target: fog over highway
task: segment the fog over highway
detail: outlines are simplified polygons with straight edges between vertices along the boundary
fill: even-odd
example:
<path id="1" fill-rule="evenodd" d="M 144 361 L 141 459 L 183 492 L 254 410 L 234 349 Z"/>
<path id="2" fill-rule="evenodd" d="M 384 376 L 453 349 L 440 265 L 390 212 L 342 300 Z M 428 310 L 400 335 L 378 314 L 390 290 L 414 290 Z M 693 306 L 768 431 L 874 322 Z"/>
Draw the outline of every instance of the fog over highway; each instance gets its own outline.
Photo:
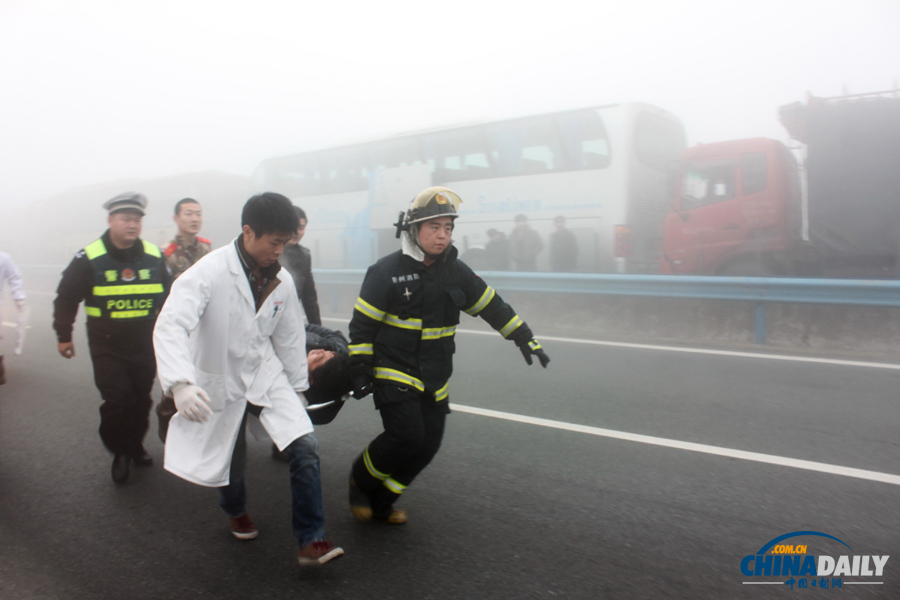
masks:
<path id="1" fill-rule="evenodd" d="M 677 3 L 648 0 L 619 5 L 565 1 L 539 6 L 503 1 L 486 3 L 469 0 L 434 6 L 404 0 L 386 5 L 355 0 L 324 3 L 261 0 L 253 4 L 162 0 L 147 5 L 101 0 L 27 2 L 10 0 L 0 4 L 0 100 L 0 206 L 23 205 L 78 186 L 215 169 L 246 177 L 262 159 L 429 128 L 509 118 L 619 102 L 640 101 L 664 107 L 684 120 L 691 144 L 757 136 L 787 139 L 775 116 L 778 106 L 813 95 L 828 96 L 884 90 L 897 86 L 900 7 L 893 0 L 873 0 L 854 4 L 851 11 L 842 0 L 733 2 L 686 0 Z"/>

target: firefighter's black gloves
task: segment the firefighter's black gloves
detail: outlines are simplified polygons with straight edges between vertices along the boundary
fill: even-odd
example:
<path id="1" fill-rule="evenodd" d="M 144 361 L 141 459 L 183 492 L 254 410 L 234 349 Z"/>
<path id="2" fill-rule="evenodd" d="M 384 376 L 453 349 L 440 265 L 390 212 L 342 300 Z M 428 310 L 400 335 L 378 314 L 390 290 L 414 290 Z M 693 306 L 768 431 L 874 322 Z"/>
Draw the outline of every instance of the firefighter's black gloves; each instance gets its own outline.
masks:
<path id="1" fill-rule="evenodd" d="M 519 348 L 529 366 L 533 364 L 532 355 L 537 357 L 542 367 L 546 368 L 550 361 L 549 357 L 543 350 L 539 342 L 535 339 L 533 339 L 524 341 L 519 344 Z"/>
<path id="2" fill-rule="evenodd" d="M 358 400 L 368 395 L 372 392 L 373 384 L 373 378 L 368 373 L 358 373 L 352 378 L 353 388 L 352 394 L 354 398 Z"/>

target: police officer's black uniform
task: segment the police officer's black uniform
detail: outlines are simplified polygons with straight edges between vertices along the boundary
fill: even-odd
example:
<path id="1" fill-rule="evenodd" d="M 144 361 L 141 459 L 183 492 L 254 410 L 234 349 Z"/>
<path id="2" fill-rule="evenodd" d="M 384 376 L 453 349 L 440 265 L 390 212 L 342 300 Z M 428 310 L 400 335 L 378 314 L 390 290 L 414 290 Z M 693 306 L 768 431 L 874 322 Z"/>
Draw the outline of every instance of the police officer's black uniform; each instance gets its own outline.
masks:
<path id="1" fill-rule="evenodd" d="M 381 415 L 385 431 L 373 440 L 354 463 L 351 475 L 351 509 L 361 518 L 354 503 L 354 485 L 368 496 L 374 517 L 389 517 L 393 503 L 429 463 L 439 449 L 449 408 L 449 382 L 455 345 L 454 338 L 460 311 L 482 318 L 506 338 L 514 341 L 527 355 L 539 353 L 543 364 L 546 358 L 528 326 L 500 296 L 457 257 L 457 249 L 451 246 L 441 258 L 428 266 L 401 251 L 386 256 L 368 269 L 349 326 L 351 359 L 355 368 L 374 377 L 374 402 Z"/>
<path id="2" fill-rule="evenodd" d="M 147 430 L 152 402 L 150 394 L 156 371 L 152 337 L 156 317 L 164 302 L 171 284 L 171 277 L 159 247 L 139 239 L 128 249 L 119 249 L 111 243 L 108 229 L 102 237 L 78 252 L 63 273 L 54 304 L 54 327 L 59 343 L 71 342 L 73 325 L 80 301 L 85 301 L 89 347 L 93 365 L 95 382 L 102 396 L 100 435 L 105 446 L 117 456 L 123 455 L 147 464 L 150 460 L 141 443 Z"/>

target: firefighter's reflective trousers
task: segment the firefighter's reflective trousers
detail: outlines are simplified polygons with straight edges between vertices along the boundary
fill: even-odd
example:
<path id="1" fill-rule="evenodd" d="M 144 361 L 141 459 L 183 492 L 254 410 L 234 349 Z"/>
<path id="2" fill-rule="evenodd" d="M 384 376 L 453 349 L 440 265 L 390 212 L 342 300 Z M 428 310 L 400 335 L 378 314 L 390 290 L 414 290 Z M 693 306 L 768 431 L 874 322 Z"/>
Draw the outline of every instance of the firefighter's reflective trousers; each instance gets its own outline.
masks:
<path id="1" fill-rule="evenodd" d="M 450 412 L 447 398 L 436 402 L 434 393 L 377 381 L 374 390 L 375 404 L 381 415 L 384 431 L 371 442 L 353 464 L 352 472 L 357 485 L 370 496 L 373 510 L 385 509 L 394 503 L 424 468 L 429 464 L 440 448 L 446 416 Z"/>

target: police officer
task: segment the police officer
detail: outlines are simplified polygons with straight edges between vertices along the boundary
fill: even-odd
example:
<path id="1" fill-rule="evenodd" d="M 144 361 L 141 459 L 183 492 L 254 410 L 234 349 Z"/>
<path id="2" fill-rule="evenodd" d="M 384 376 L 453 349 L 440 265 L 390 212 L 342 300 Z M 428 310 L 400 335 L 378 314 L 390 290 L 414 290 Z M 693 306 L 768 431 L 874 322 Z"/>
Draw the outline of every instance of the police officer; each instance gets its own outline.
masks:
<path id="1" fill-rule="evenodd" d="M 172 275 L 176 279 L 185 271 L 211 250 L 211 241 L 197 235 L 202 227 L 202 208 L 198 201 L 188 197 L 176 202 L 173 219 L 177 227 L 176 235 L 163 252 Z"/>
<path id="2" fill-rule="evenodd" d="M 516 343 L 530 366 L 534 354 L 545 368 L 550 360 L 526 324 L 499 295 L 458 258 L 451 236 L 461 198 L 446 187 L 431 187 L 418 194 L 397 224 L 402 249 L 384 257 L 368 269 L 349 325 L 351 362 L 358 373 L 354 376 L 354 396 L 359 398 L 374 390 L 374 402 L 381 416 L 385 431 L 373 440 L 353 463 L 350 479 L 350 505 L 355 518 L 364 522 L 373 518 L 396 524 L 406 523 L 407 515 L 392 506 L 419 473 L 427 466 L 439 449 L 449 408 L 449 383 L 455 346 L 454 337 L 460 311 L 482 318 L 504 337 Z"/>
<path id="3" fill-rule="evenodd" d="M 146 467 L 152 464 L 152 458 L 144 449 L 142 441 L 147 429 L 152 402 L 150 394 L 156 371 L 152 339 L 154 325 L 172 280 L 160 248 L 139 238 L 147 200 L 141 193 L 128 192 L 115 197 L 102 205 L 109 211 L 108 229 L 101 237 L 78 252 L 63 273 L 54 304 L 54 328 L 57 333 L 59 354 L 68 359 L 76 356 L 71 335 L 79 303 L 84 300 L 90 353 L 93 364 L 95 383 L 102 397 L 100 436 L 107 449 L 114 454 L 112 477 L 117 484 L 128 479 L 130 462 Z"/>

